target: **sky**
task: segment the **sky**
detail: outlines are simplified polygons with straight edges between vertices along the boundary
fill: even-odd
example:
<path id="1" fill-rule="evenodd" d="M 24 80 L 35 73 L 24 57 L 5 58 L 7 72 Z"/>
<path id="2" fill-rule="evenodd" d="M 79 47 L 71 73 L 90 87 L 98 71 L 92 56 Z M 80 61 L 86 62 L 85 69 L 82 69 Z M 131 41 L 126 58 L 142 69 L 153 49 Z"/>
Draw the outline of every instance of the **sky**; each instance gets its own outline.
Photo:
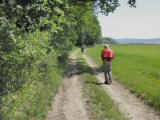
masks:
<path id="1" fill-rule="evenodd" d="M 98 17 L 102 30 L 102 36 L 105 37 L 111 37 L 116 39 L 125 38 L 136 38 L 145 39 L 156 38 L 160 38 L 160 0 L 137 0 L 137 7 L 135 8 L 130 8 L 128 4 L 127 6 L 127 1 L 129 0 L 119 0 L 121 5 L 114 13 L 110 13 L 109 16 L 104 16 L 106 15 L 99 14 Z"/>

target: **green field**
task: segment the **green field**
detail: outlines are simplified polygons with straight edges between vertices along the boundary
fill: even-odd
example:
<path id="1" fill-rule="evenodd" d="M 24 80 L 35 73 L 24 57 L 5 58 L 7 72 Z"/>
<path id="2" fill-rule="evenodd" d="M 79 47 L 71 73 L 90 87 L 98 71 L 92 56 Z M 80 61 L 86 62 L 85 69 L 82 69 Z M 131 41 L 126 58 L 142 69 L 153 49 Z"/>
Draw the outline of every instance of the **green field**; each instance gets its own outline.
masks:
<path id="1" fill-rule="evenodd" d="M 119 81 L 127 87 L 133 92 L 147 103 L 152 106 L 153 106 L 157 109 L 160 110 L 160 45 L 112 45 L 112 49 L 115 51 L 115 55 L 116 57 L 113 63 L 113 75 L 117 78 L 115 79 Z M 95 62 L 99 65 L 101 65 L 102 64 L 100 56 L 102 48 L 104 47 L 102 45 L 98 45 L 98 46 L 91 48 L 87 49 L 87 54 L 92 57 Z"/>

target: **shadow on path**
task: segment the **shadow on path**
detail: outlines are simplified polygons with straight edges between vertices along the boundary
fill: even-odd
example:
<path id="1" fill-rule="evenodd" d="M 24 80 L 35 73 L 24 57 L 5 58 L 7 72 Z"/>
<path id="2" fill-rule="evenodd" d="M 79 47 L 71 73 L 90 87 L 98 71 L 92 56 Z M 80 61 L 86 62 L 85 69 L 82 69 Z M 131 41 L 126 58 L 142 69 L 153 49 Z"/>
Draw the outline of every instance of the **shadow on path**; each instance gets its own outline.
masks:
<path id="1" fill-rule="evenodd" d="M 98 73 L 102 73 L 103 71 L 103 70 L 102 66 L 98 67 L 90 67 L 85 63 L 83 59 L 70 59 L 68 65 L 66 73 L 67 77 L 69 78 L 75 75 L 81 75 L 86 73 L 88 74 L 97 75 Z M 105 83 L 95 82 L 86 81 L 87 84 L 102 85 Z"/>
<path id="2" fill-rule="evenodd" d="M 85 83 L 89 84 L 100 85 L 104 85 L 104 83 L 100 82 L 93 82 L 95 81 L 91 82 L 87 81 Z"/>
<path id="3" fill-rule="evenodd" d="M 100 67 L 90 67 L 87 65 L 85 65 L 86 63 L 85 64 L 83 59 L 70 59 L 68 65 L 67 70 L 66 74 L 67 72 L 67 77 L 71 77 L 75 75 L 80 75 L 86 73 L 92 74 L 95 75 L 102 72 L 102 66 Z M 93 70 L 97 71 L 95 72 L 91 71 Z"/>

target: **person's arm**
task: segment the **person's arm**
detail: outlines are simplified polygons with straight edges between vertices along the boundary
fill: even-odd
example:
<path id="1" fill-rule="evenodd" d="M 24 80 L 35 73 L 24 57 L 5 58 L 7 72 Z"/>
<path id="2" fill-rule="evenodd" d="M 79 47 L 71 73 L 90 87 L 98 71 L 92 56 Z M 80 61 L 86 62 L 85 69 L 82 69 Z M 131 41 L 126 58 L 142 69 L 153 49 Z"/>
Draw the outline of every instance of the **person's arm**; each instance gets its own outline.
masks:
<path id="1" fill-rule="evenodd" d="M 103 55 L 103 51 L 102 49 L 101 56 L 102 61 L 104 61 Z"/>

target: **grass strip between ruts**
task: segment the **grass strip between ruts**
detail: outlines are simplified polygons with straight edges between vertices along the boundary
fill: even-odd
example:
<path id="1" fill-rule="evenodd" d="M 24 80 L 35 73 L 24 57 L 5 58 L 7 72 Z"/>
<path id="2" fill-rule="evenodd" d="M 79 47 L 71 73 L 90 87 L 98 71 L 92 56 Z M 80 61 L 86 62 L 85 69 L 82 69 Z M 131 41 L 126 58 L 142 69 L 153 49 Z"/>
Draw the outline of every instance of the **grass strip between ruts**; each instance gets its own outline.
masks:
<path id="1" fill-rule="evenodd" d="M 92 70 L 82 57 L 80 55 L 79 62 L 81 69 L 82 73 L 81 71 L 80 79 L 83 86 L 84 96 L 85 96 L 87 100 L 88 110 L 90 115 L 90 119 L 93 120 L 128 120 L 124 116 L 119 110 L 118 106 L 109 96 L 100 84 L 97 83 L 99 83 L 98 80 Z"/>

